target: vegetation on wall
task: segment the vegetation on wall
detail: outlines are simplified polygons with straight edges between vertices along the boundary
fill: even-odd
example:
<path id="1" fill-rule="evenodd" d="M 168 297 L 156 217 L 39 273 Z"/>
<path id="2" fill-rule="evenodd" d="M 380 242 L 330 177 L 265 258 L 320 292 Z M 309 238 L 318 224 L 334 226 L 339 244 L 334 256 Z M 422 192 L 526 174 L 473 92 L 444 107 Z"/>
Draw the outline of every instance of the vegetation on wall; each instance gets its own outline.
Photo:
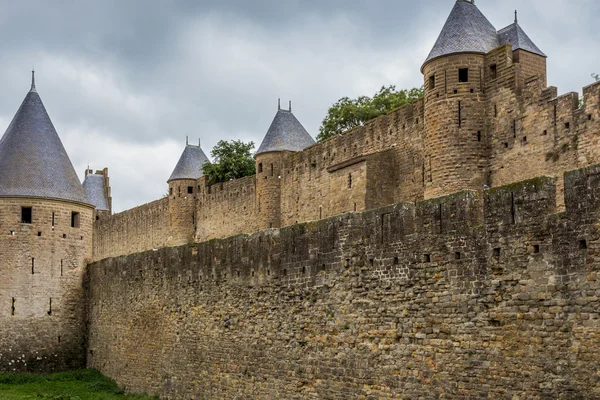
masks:
<path id="1" fill-rule="evenodd" d="M 210 185 L 221 182 L 253 175 L 255 174 L 255 163 L 252 152 L 254 148 L 254 142 L 250 142 L 246 143 L 239 140 L 226 141 L 222 140 L 211 150 L 211 155 L 214 159 L 214 163 L 207 163 L 203 165 L 203 174 L 207 177 L 207 181 Z"/>
<path id="2" fill-rule="evenodd" d="M 358 126 L 362 125 L 368 121 L 387 113 L 405 104 L 410 104 L 423 97 L 423 87 L 406 90 L 396 90 L 395 86 L 392 85 L 387 87 L 383 86 L 373 97 L 361 96 L 355 99 L 351 99 L 347 97 L 343 97 L 330 107 L 327 114 L 322 123 L 317 139 L 320 142 Z"/>
<path id="3" fill-rule="evenodd" d="M 595 81 L 600 81 L 600 75 L 596 73 L 592 73 L 591 75 L 593 79 L 594 77 Z"/>

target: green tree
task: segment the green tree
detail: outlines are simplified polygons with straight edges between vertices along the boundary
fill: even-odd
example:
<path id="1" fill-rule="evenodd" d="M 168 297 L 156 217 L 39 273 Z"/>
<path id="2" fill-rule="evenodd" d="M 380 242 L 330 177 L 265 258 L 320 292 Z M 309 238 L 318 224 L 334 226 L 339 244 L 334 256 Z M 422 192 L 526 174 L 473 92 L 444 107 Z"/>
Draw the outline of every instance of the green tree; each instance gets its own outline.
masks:
<path id="1" fill-rule="evenodd" d="M 214 159 L 214 163 L 205 163 L 202 168 L 207 180 L 210 185 L 255 174 L 255 163 L 252 152 L 254 148 L 254 142 L 245 143 L 239 140 L 226 141 L 222 140 L 211 150 L 211 155 Z"/>
<path id="2" fill-rule="evenodd" d="M 322 123 L 317 139 L 320 142 L 358 126 L 362 125 L 368 121 L 387 113 L 405 104 L 412 103 L 423 97 L 423 88 L 414 88 L 410 90 L 401 90 L 397 91 L 395 86 L 392 85 L 387 87 L 383 86 L 372 98 L 367 96 L 361 96 L 355 99 L 351 99 L 347 97 L 343 97 L 330 107 L 327 114 Z"/>

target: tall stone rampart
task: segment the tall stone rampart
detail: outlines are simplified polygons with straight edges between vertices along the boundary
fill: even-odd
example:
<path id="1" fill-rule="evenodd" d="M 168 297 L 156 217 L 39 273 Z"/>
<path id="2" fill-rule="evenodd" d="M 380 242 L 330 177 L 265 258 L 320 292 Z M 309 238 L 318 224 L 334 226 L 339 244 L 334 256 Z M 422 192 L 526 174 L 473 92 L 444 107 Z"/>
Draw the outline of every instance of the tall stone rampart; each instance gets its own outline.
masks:
<path id="1" fill-rule="evenodd" d="M 241 236 L 103 260 L 89 266 L 88 301 L 89 333 L 88 366 L 97 368 L 132 391 L 144 391 L 170 398 L 307 399 L 380 398 L 600 398 L 599 358 L 600 338 L 598 265 L 600 202 L 600 165 L 566 173 L 564 212 L 557 212 L 555 179 L 542 177 L 482 192 L 468 191 L 417 203 L 402 203 L 362 213 L 345 214 L 316 222 Z"/>
<path id="2" fill-rule="evenodd" d="M 140 252 L 168 246 L 172 237 L 170 224 L 169 203 L 168 197 L 110 216 L 105 217 L 95 221 L 92 247 L 94 260 Z"/>

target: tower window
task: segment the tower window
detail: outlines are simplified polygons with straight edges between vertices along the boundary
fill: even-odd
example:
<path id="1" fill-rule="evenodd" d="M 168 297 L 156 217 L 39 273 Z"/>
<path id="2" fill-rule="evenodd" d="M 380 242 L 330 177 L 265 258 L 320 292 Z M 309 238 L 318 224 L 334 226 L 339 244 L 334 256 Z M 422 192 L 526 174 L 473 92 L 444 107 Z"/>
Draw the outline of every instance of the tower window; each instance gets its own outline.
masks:
<path id="1" fill-rule="evenodd" d="M 459 81 L 460 83 L 464 83 L 469 82 L 469 69 L 467 68 L 463 68 L 459 69 Z"/>
<path id="2" fill-rule="evenodd" d="M 31 224 L 32 222 L 32 207 L 22 207 L 21 218 L 21 222 L 25 224 Z"/>
<path id="3" fill-rule="evenodd" d="M 270 165 L 270 176 L 274 176 L 274 165 L 272 162 Z"/>
<path id="4" fill-rule="evenodd" d="M 79 228 L 80 226 L 80 213 L 78 212 L 72 212 L 71 215 L 71 227 L 74 228 Z"/>
<path id="5" fill-rule="evenodd" d="M 258 166 L 258 173 L 262 173 L 263 171 L 263 167 L 262 163 L 259 163 Z"/>
<path id="6" fill-rule="evenodd" d="M 433 75 L 429 77 L 429 89 L 431 90 L 435 88 L 435 75 Z"/>
<path id="7" fill-rule="evenodd" d="M 348 174 L 348 188 L 352 188 L 352 174 Z"/>
<path id="8" fill-rule="evenodd" d="M 481 131 L 478 131 L 477 134 L 477 138 L 478 142 L 481 142 Z"/>
<path id="9" fill-rule="evenodd" d="M 173 188 L 171 188 L 173 187 L 169 188 L 169 195 L 173 195 Z"/>
<path id="10" fill-rule="evenodd" d="M 193 194 L 193 188 L 194 190 L 193 186 L 188 186 L 187 191 L 188 194 Z"/>
<path id="11" fill-rule="evenodd" d="M 494 64 L 490 66 L 490 79 L 494 80 L 495 79 L 497 78 L 497 66 L 498 65 Z"/>

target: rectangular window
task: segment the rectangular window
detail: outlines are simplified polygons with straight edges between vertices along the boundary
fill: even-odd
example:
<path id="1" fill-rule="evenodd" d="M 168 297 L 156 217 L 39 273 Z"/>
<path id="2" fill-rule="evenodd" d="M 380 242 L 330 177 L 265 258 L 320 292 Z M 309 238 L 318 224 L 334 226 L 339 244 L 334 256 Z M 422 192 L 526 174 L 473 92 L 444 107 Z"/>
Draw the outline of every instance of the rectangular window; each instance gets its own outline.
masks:
<path id="1" fill-rule="evenodd" d="M 188 194 L 193 194 L 193 188 L 194 190 L 193 186 L 188 186 L 187 191 Z"/>
<path id="2" fill-rule="evenodd" d="M 51 224 L 53 228 L 55 225 L 55 214 L 56 213 L 52 212 L 52 219 Z"/>
<path id="3" fill-rule="evenodd" d="M 348 188 L 352 188 L 352 174 L 348 174 Z"/>
<path id="4" fill-rule="evenodd" d="M 429 88 L 430 90 L 435 89 L 435 75 L 433 75 L 429 77 Z"/>
<path id="5" fill-rule="evenodd" d="M 32 222 L 32 207 L 22 207 L 21 220 L 22 223 L 27 224 L 31 224 Z"/>
<path id="6" fill-rule="evenodd" d="M 262 173 L 263 171 L 263 167 L 262 163 L 259 163 L 258 166 L 258 173 Z"/>
<path id="7" fill-rule="evenodd" d="M 74 228 L 79 228 L 80 226 L 80 213 L 78 212 L 72 212 L 71 215 L 71 227 Z"/>
<path id="8" fill-rule="evenodd" d="M 274 166 L 272 162 L 270 165 L 270 176 L 274 176 Z"/>
<path id="9" fill-rule="evenodd" d="M 495 80 L 493 79 L 497 79 L 497 65 L 495 64 L 490 66 L 490 79 Z"/>
<path id="10" fill-rule="evenodd" d="M 469 82 L 469 69 L 467 68 L 463 68 L 459 69 L 459 81 L 460 83 L 464 83 Z"/>

